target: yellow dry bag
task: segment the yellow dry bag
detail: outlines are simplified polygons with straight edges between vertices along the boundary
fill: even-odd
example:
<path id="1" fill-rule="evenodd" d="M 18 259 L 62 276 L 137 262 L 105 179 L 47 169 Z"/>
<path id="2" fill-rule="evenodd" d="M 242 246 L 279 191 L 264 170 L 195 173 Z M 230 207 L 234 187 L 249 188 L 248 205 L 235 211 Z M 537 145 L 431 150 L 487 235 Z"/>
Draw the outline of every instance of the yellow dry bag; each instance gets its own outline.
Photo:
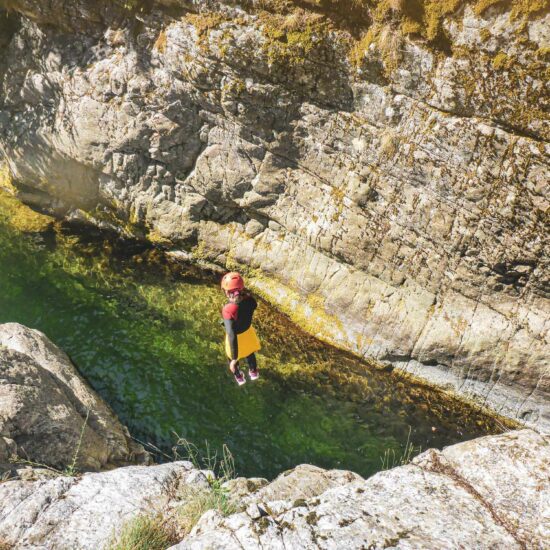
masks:
<path id="1" fill-rule="evenodd" d="M 244 332 L 237 335 L 238 347 L 238 359 L 243 359 L 251 354 L 260 350 L 261 348 L 260 342 L 254 329 L 252 326 Z M 225 350 L 227 355 L 231 360 L 231 350 L 228 336 L 226 334 L 225 341 Z"/>

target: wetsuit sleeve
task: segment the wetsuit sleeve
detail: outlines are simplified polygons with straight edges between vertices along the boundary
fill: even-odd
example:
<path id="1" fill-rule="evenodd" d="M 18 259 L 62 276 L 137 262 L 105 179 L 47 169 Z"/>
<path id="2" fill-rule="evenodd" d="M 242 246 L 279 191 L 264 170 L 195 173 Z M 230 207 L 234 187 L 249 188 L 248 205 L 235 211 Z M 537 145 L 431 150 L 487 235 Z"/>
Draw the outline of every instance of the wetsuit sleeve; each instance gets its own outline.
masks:
<path id="1" fill-rule="evenodd" d="M 232 359 L 238 359 L 238 339 L 234 329 L 234 323 L 237 319 L 238 307 L 236 304 L 231 303 L 224 306 L 222 312 L 222 316 L 224 321 L 224 325 L 226 332 L 229 341 Z"/>
<path id="2" fill-rule="evenodd" d="M 238 359 L 238 342 L 237 335 L 234 330 L 233 325 L 234 321 L 231 319 L 224 319 L 224 324 L 225 328 L 229 341 L 232 359 Z"/>

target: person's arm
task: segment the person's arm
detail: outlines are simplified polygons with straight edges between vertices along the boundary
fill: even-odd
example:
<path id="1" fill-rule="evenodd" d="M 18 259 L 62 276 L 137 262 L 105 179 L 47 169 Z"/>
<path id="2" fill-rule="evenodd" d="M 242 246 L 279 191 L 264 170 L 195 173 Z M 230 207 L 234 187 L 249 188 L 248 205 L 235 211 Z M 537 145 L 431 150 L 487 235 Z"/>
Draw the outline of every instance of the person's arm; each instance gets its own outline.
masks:
<path id="1" fill-rule="evenodd" d="M 238 360 L 238 342 L 237 335 L 234 329 L 234 323 L 237 319 L 238 305 L 231 303 L 224 306 L 222 313 L 223 318 L 224 322 L 224 325 L 229 342 L 231 354 L 231 360 Z"/>
<path id="2" fill-rule="evenodd" d="M 251 301 L 252 307 L 252 312 L 254 312 L 257 307 L 257 302 L 253 296 L 249 293 L 247 293 L 247 295 L 246 299 Z"/>
<path id="3" fill-rule="evenodd" d="M 231 359 L 237 360 L 238 356 L 238 342 L 237 335 L 234 330 L 233 323 L 234 325 L 234 319 L 224 319 L 224 324 L 225 328 L 229 341 L 231 353 Z"/>

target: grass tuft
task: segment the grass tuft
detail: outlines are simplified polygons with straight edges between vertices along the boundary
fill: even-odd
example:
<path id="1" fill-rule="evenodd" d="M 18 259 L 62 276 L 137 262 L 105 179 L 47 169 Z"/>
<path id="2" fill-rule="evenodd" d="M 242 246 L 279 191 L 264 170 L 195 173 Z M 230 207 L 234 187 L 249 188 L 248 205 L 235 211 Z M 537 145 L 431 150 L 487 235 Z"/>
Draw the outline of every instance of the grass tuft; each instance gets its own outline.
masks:
<path id="1" fill-rule="evenodd" d="M 218 451 L 213 451 L 207 441 L 205 441 L 205 449 L 203 451 L 186 439 L 175 434 L 177 438 L 176 444 L 173 449 L 174 460 L 189 460 L 197 470 L 208 470 L 213 472 L 216 477 L 210 481 L 212 482 L 223 483 L 234 478 L 236 474 L 234 458 L 227 445 L 222 445 L 222 451 L 221 458 L 218 457 Z M 184 454 L 179 453 L 183 449 Z"/>
<path id="2" fill-rule="evenodd" d="M 406 443 L 404 449 L 400 452 L 396 453 L 395 449 L 386 449 L 381 458 L 382 466 L 382 470 L 388 470 L 399 466 L 403 466 L 410 463 L 415 456 L 421 452 L 421 447 L 414 446 L 410 440 L 411 432 L 411 426 L 409 430 Z"/>
<path id="3" fill-rule="evenodd" d="M 126 523 L 118 536 L 114 536 L 105 550 L 163 550 L 175 544 L 190 532 L 205 512 L 215 510 L 225 516 L 235 513 L 238 509 L 223 484 L 234 477 L 235 473 L 233 457 L 227 446 L 223 446 L 221 457 L 207 445 L 204 452 L 184 438 L 178 437 L 174 450 L 173 460 L 187 459 L 192 462 L 196 469 L 218 472 L 218 477 L 211 476 L 208 480 L 209 486 L 184 485 L 172 496 L 176 501 L 181 501 L 181 505 L 167 509 L 159 510 L 154 514 L 141 514 Z M 179 453 L 182 448 L 185 454 Z"/>
<path id="4" fill-rule="evenodd" d="M 218 452 L 211 449 L 209 444 L 205 441 L 205 450 L 201 451 L 198 447 L 184 438 L 178 437 L 176 445 L 173 449 L 176 459 L 184 458 L 192 462 L 195 468 L 201 470 L 207 470 L 213 472 L 215 477 L 208 477 L 209 488 L 188 486 L 184 487 L 179 497 L 185 503 L 177 510 L 176 521 L 180 530 L 180 535 L 184 536 L 189 533 L 206 511 L 215 510 L 225 516 L 235 513 L 237 509 L 236 503 L 231 499 L 228 490 L 222 485 L 235 477 L 235 469 L 234 458 L 227 445 L 223 445 L 221 458 L 218 458 Z M 180 447 L 185 451 L 185 455 L 180 455 L 179 451 Z"/>
<path id="5" fill-rule="evenodd" d="M 77 465 L 80 454 L 81 449 L 85 430 L 89 419 L 90 411 L 88 408 L 86 416 L 81 429 L 79 439 L 77 445 L 75 449 L 71 463 L 65 469 L 63 473 L 65 475 L 73 477 L 77 475 L 78 471 Z"/>
<path id="6" fill-rule="evenodd" d="M 180 496 L 186 502 L 176 510 L 176 520 L 179 530 L 181 536 L 186 536 L 192 530 L 204 513 L 210 510 L 215 510 L 224 516 L 230 515 L 238 511 L 236 504 L 232 501 L 227 491 L 221 485 L 221 483 L 211 483 L 210 489 L 201 488 L 199 489 L 187 486 L 181 491 Z"/>
<path id="7" fill-rule="evenodd" d="M 167 522 L 161 514 L 155 515 L 140 515 L 126 523 L 123 527 L 118 537 L 110 542 L 105 550 L 164 550 L 180 541 L 172 522 Z"/>

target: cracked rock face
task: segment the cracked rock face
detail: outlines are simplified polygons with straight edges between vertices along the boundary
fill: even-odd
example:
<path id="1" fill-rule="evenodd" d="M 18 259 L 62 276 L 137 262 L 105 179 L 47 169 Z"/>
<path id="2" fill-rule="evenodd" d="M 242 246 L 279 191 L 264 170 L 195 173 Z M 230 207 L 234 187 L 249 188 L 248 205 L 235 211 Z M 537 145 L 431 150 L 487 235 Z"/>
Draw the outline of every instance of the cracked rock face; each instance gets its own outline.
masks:
<path id="1" fill-rule="evenodd" d="M 98 474 L 85 474 L 82 478 L 60 477 L 45 481 L 11 481 L 0 484 L 0 538 L 17 549 L 75 550 L 80 549 L 96 550 L 104 547 L 118 533 L 125 522 L 139 515 L 163 509 L 173 500 L 182 486 L 208 487 L 205 476 L 192 468 L 190 462 L 176 462 L 152 467 L 132 466 Z"/>
<path id="2" fill-rule="evenodd" d="M 121 424 L 108 406 L 88 385 L 79 374 L 67 356 L 40 332 L 15 323 L 0 324 L 0 472 L 17 468 L 15 458 L 28 460 L 62 470 L 72 464 L 82 433 L 82 438 L 75 466 L 81 470 L 96 470 L 131 463 L 149 463 L 150 457 L 142 446 L 133 442 L 126 427 Z"/>
<path id="3" fill-rule="evenodd" d="M 440 548 L 454 549 L 474 548 L 543 549 L 550 534 L 548 503 L 550 499 L 550 441 L 529 429 L 460 443 L 439 451 L 432 449 L 417 457 L 411 464 L 380 473 L 366 480 L 354 473 L 303 465 L 283 474 L 269 484 L 265 480 L 240 478 L 225 484 L 242 511 L 225 517 L 213 510 L 207 511 L 194 528 L 174 549 L 280 549 Z M 149 467 L 132 466 L 98 474 L 86 474 L 80 478 L 61 477 L 44 481 L 10 481 L 0 484 L 0 539 L 14 545 L 15 549 L 95 550 L 104 547 L 120 530 L 124 523 L 141 514 L 165 514 L 168 519 L 183 504 L 191 488 L 208 490 L 207 473 L 195 470 L 188 461 Z"/>
<path id="4" fill-rule="evenodd" d="M 374 358 L 477 399 L 504 414 L 544 428 L 550 428 L 548 361 L 549 299 L 547 210 L 549 205 L 548 62 L 550 15 L 543 12 L 524 20 L 496 7 L 477 15 L 468 4 L 443 21 L 449 43 L 444 52 L 386 32 L 373 42 L 355 44 L 346 29 L 326 25 L 319 14 L 304 12 L 286 16 L 244 9 L 239 2 L 152 1 L 152 9 L 134 16 L 115 3 L 109 11 L 103 3 L 18 0 L 0 43 L 0 145 L 24 200 L 60 215 L 107 225 L 115 212 L 120 230 L 144 236 L 175 251 L 184 250 L 197 259 L 232 268 L 249 268 L 251 285 L 292 315 L 305 329 L 359 355 Z"/>
<path id="5" fill-rule="evenodd" d="M 266 501 L 262 498 L 270 486 L 259 490 L 255 509 L 249 506 L 247 511 L 224 518 L 212 511 L 204 515 L 189 536 L 173 548 L 178 550 L 221 549 L 324 549 L 397 548 L 401 549 L 432 548 L 478 548 L 543 549 L 550 534 L 550 520 L 547 503 L 550 497 L 550 441 L 533 431 L 525 430 L 497 436 L 489 436 L 449 447 L 442 451 L 430 450 L 413 460 L 412 464 L 376 474 L 367 480 L 358 478 L 345 480 L 317 496 L 305 499 L 300 498 L 300 488 L 291 496 L 285 493 L 286 500 Z"/>
<path id="6" fill-rule="evenodd" d="M 173 549 L 217 549 L 232 550 L 281 549 L 442 548 L 451 549 L 474 548 L 543 549 L 550 534 L 548 507 L 550 496 L 550 441 L 530 429 L 477 439 L 441 450 L 430 450 L 417 457 L 411 464 L 379 473 L 365 481 L 355 473 L 335 470 L 327 471 L 308 465 L 301 465 L 267 484 L 266 480 L 240 478 L 225 485 L 241 511 L 224 518 L 215 510 L 206 511 L 188 536 Z M 14 545 L 15 549 L 95 550 L 104 547 L 120 530 L 123 524 L 142 514 L 164 514 L 168 522 L 193 489 L 208 490 L 207 473 L 195 470 L 186 461 L 157 466 L 120 468 L 106 473 L 86 474 L 80 478 L 61 477 L 44 481 L 10 481 L 0 484 L 0 539 Z"/>

